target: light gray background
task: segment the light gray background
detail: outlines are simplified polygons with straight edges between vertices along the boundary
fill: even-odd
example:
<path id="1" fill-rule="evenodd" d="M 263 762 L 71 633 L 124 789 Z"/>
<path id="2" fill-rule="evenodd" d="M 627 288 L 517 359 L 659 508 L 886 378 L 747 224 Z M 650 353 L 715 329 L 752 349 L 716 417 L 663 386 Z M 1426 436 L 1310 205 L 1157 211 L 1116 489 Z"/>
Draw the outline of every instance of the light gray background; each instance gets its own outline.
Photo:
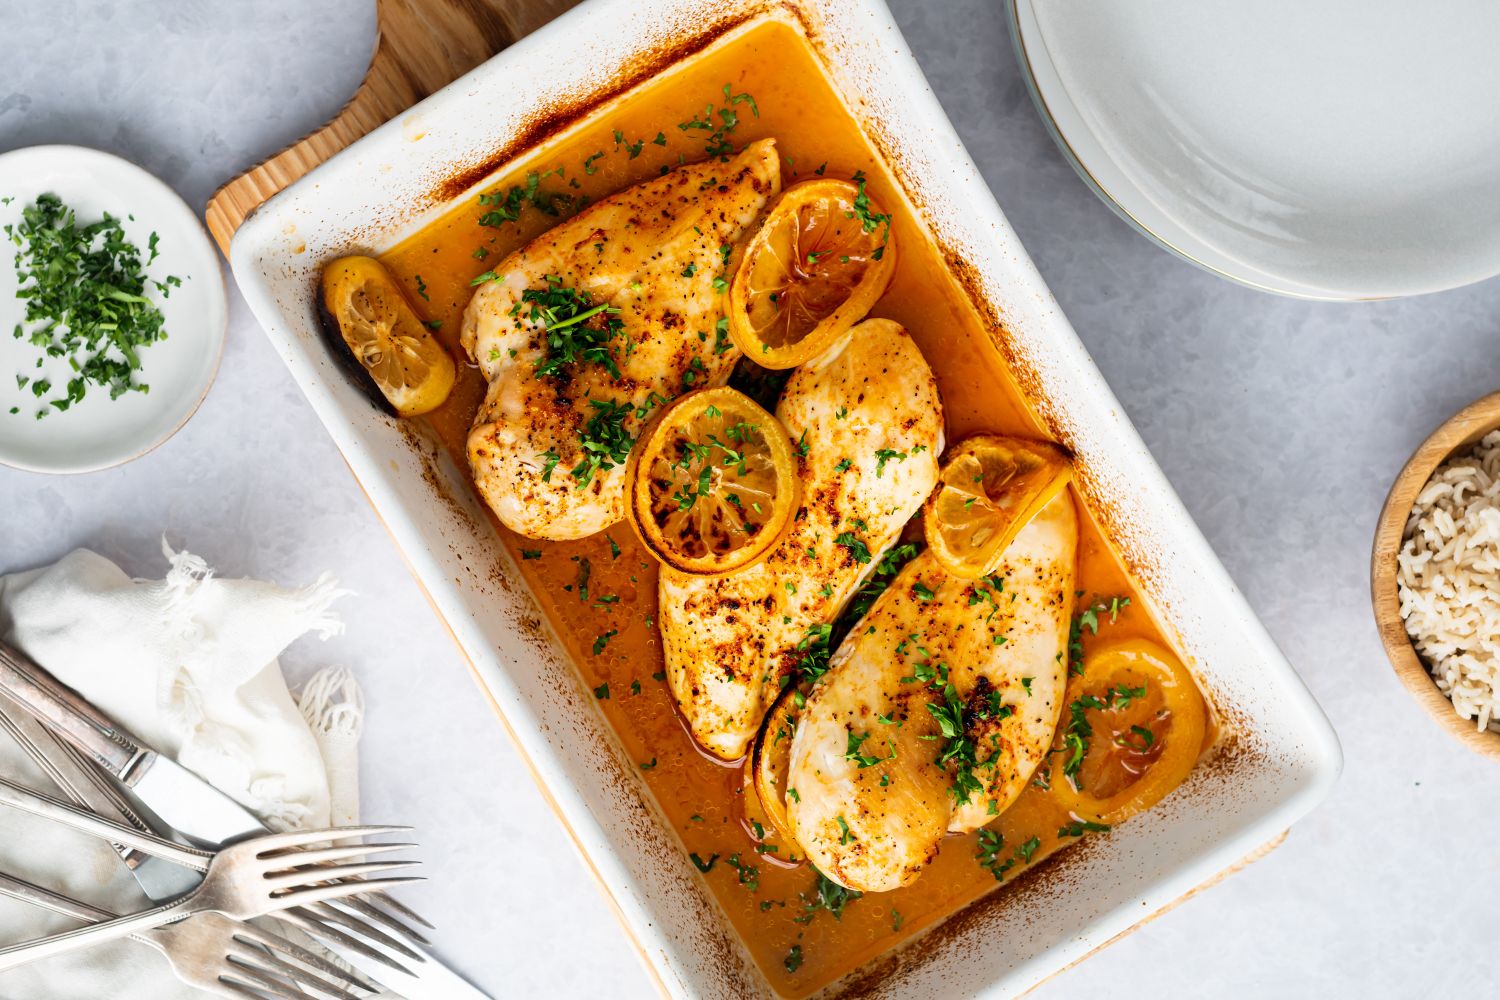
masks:
<path id="1" fill-rule="evenodd" d="M 1500 884 L 1500 770 L 1441 733 L 1400 689 L 1381 654 L 1370 617 L 1365 569 L 1374 521 L 1388 484 L 1409 452 L 1440 419 L 1500 384 L 1500 283 L 1378 305 L 1315 305 L 1269 297 L 1204 274 L 1141 239 L 1084 189 L 1045 134 L 1020 80 L 997 0 L 891 0 L 899 23 L 992 189 L 1112 386 L 1203 530 L 1338 728 L 1348 762 L 1340 785 L 1277 852 L 1041 988 L 1034 996 L 1443 996 L 1494 991 L 1495 891 Z M 497 996 L 649 996 L 649 986 L 609 912 L 345 467 L 232 288 L 231 330 L 220 376 L 195 420 L 159 450 L 122 469 L 76 478 L 47 478 L 0 469 L 0 571 L 30 567 L 87 544 L 141 575 L 161 573 L 160 534 L 203 555 L 223 573 L 303 583 L 330 569 L 359 592 L 342 606 L 349 633 L 325 644 L 304 640 L 284 658 L 293 677 L 332 661 L 357 667 L 371 704 L 362 765 L 366 816 L 418 824 L 434 878 L 419 900 L 448 959 Z M 123 154 L 163 177 L 197 209 L 220 183 L 335 114 L 360 79 L 375 32 L 372 0 L 217 2 L 6 0 L 0 3 L 0 150 L 46 142 L 82 143 Z"/>

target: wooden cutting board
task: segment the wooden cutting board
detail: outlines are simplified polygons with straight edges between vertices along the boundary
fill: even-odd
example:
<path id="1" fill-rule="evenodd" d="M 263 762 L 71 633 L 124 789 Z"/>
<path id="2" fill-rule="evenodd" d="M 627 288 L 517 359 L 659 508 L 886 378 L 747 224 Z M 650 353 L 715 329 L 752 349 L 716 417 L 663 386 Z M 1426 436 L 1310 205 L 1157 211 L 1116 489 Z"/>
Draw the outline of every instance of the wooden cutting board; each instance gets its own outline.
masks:
<path id="1" fill-rule="evenodd" d="M 233 234 L 254 208 L 337 152 L 574 5 L 579 0 L 378 0 L 376 45 L 366 75 L 348 104 L 325 126 L 219 188 L 204 210 L 208 230 L 226 257 Z"/>

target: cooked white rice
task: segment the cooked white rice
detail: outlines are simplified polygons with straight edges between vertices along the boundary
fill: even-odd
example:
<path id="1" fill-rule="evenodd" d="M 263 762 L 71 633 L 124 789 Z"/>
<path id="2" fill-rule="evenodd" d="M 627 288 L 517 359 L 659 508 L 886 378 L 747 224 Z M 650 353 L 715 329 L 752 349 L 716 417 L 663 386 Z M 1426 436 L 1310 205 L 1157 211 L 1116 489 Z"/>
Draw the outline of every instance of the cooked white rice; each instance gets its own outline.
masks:
<path id="1" fill-rule="evenodd" d="M 1471 452 L 1442 464 L 1420 493 L 1407 523 L 1398 562 L 1398 587 L 1401 613 L 1416 649 L 1461 717 L 1474 720 L 1478 729 L 1500 730 L 1500 592 L 1500 430 L 1487 434 Z"/>

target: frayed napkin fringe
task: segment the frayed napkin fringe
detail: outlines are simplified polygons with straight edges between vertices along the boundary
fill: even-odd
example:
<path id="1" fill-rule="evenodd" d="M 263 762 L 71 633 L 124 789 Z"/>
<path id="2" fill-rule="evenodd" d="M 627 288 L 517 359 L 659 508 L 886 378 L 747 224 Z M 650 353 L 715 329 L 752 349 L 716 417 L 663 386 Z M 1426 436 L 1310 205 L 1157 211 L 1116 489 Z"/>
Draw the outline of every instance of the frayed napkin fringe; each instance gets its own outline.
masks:
<path id="1" fill-rule="evenodd" d="M 362 734 L 365 712 L 363 694 L 351 671 L 343 667 L 329 667 L 321 670 L 308 680 L 297 696 L 300 711 L 315 734 L 336 735 L 356 739 Z"/>
<path id="2" fill-rule="evenodd" d="M 161 539 L 161 548 L 170 565 L 168 575 L 158 584 L 165 598 L 164 613 L 170 626 L 185 638 L 203 638 L 201 625 L 194 618 L 194 604 L 203 584 L 213 579 L 214 571 L 204 559 L 186 550 L 175 551 L 164 534 Z M 332 604 L 341 597 L 353 595 L 353 591 L 340 587 L 336 578 L 325 571 L 312 584 L 284 593 L 284 598 L 292 605 L 290 609 L 304 632 L 314 633 L 322 641 L 343 634 L 346 625 L 330 610 Z"/>

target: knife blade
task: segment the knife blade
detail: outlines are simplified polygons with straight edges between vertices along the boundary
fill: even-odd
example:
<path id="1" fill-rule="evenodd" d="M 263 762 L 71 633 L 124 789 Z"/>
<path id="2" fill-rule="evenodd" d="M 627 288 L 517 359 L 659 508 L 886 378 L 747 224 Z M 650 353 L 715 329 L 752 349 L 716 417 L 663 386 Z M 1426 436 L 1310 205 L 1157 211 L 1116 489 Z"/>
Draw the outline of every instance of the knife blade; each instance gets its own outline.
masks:
<path id="1" fill-rule="evenodd" d="M 121 782 L 130 798 L 162 823 L 164 834 L 174 833 L 211 850 L 241 838 L 269 832 L 265 824 L 245 807 L 197 775 L 145 745 L 18 650 L 0 640 L 0 690 L 63 740 L 80 749 L 94 764 Z M 409 1000 L 492 1000 L 426 951 L 418 950 L 422 959 L 411 972 L 402 971 L 334 943 L 323 942 L 325 946 L 363 973 Z M 359 934 L 360 942 L 401 964 L 402 957 L 382 943 Z M 144 882 L 141 888 L 155 899 L 168 899 L 174 896 L 157 897 Z"/>

